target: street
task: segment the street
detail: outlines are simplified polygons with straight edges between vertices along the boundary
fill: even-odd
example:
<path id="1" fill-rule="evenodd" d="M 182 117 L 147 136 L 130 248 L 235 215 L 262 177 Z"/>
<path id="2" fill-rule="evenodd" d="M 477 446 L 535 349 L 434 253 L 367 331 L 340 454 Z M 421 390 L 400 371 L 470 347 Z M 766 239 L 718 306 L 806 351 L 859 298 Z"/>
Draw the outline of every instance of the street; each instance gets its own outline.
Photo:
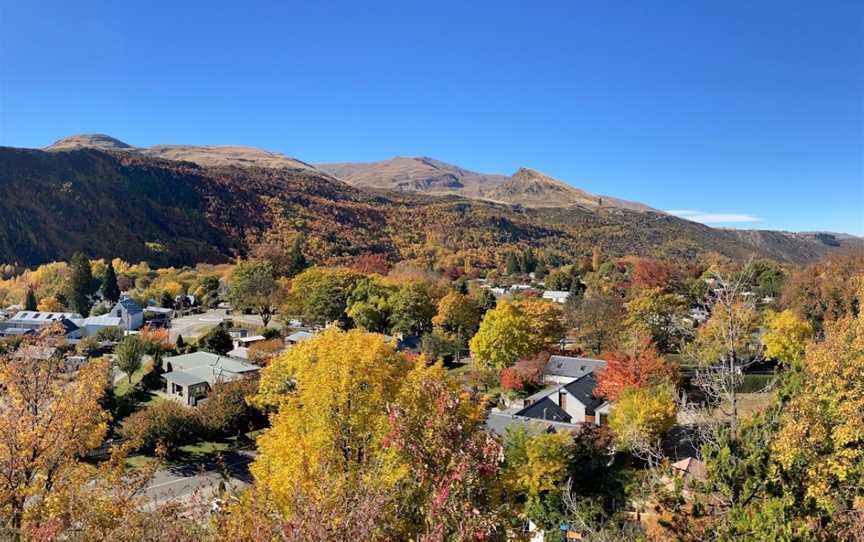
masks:
<path id="1" fill-rule="evenodd" d="M 225 320 L 230 320 L 236 323 L 240 323 L 256 327 L 263 327 L 263 323 L 259 315 L 232 314 L 227 315 L 225 309 L 212 309 L 202 314 L 193 314 L 173 319 L 169 329 L 170 339 L 175 342 L 177 337 L 182 335 L 185 341 L 191 338 L 196 338 L 204 334 L 209 329 L 217 325 Z M 277 329 L 282 325 L 274 320 L 270 322 L 270 326 Z"/>
<path id="2" fill-rule="evenodd" d="M 221 462 L 211 461 L 171 466 L 155 473 L 152 481 L 144 492 L 148 507 L 154 507 L 174 499 L 183 501 L 198 495 L 202 500 L 210 500 L 218 488 L 220 480 L 225 480 L 226 487 L 230 489 L 242 489 L 252 482 L 248 466 L 255 458 L 256 452 L 252 450 L 242 450 L 223 453 Z"/>

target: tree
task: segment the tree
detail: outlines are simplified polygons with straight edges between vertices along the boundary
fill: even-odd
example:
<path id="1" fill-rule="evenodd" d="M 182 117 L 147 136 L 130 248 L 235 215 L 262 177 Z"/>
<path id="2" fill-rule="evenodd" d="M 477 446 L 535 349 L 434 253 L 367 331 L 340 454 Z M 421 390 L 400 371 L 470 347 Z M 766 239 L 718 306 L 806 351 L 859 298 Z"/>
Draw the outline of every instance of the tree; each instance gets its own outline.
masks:
<path id="1" fill-rule="evenodd" d="M 537 338 L 534 334 L 534 330 L 529 320 L 517 305 L 507 302 L 503 302 L 494 309 L 486 313 L 479 327 L 478 331 L 470 341 L 469 345 L 474 361 L 482 367 L 492 367 L 501 369 L 509 366 L 516 362 L 519 358 L 527 356 L 539 350 Z"/>
<path id="2" fill-rule="evenodd" d="M 760 358 L 760 343 L 753 338 L 758 328 L 758 315 L 751 299 L 743 294 L 747 277 L 741 276 L 732 281 L 718 281 L 719 285 L 714 291 L 715 296 L 711 317 L 700 327 L 696 338 L 684 353 L 697 364 L 697 369 L 693 381 L 701 390 L 711 405 L 716 407 L 726 416 L 732 439 L 736 437 L 738 424 L 738 387 L 742 381 L 745 370 Z"/>
<path id="3" fill-rule="evenodd" d="M 292 243 L 287 254 L 287 266 L 286 268 L 287 276 L 292 277 L 300 273 L 308 267 L 308 262 L 306 259 L 303 251 L 305 246 L 305 238 L 301 235 L 297 235 L 292 242 Z"/>
<path id="4" fill-rule="evenodd" d="M 290 292 L 283 311 L 287 314 L 297 314 L 308 320 L 321 324 L 336 321 L 349 324 L 346 312 L 349 297 L 363 276 L 351 270 L 345 269 L 333 269 L 313 267 L 302 272 L 292 279 Z"/>
<path id="5" fill-rule="evenodd" d="M 477 305 L 479 306 L 481 319 L 488 311 L 494 309 L 497 304 L 497 300 L 492 292 L 489 288 L 480 288 L 477 294 Z"/>
<path id="6" fill-rule="evenodd" d="M 662 384 L 640 388 L 632 387 L 626 388 L 621 392 L 609 418 L 609 424 L 615 435 L 617 446 L 621 449 L 629 451 L 638 457 L 650 463 L 656 463 L 662 456 L 661 439 L 675 423 L 676 415 L 676 406 L 675 395 L 670 386 Z"/>
<path id="7" fill-rule="evenodd" d="M 178 336 L 175 342 L 175 349 L 177 352 L 181 352 L 181 353 L 185 351 L 186 345 L 185 341 L 182 336 L 178 334 Z"/>
<path id="8" fill-rule="evenodd" d="M 117 278 L 113 264 L 113 262 L 109 260 L 106 267 L 101 287 L 101 291 L 103 298 L 112 302 L 115 303 L 119 300 L 121 292 L 118 285 Z"/>
<path id="9" fill-rule="evenodd" d="M 390 322 L 392 310 L 391 298 L 395 292 L 395 288 L 384 284 L 374 278 L 361 278 L 348 298 L 346 313 L 356 325 L 371 332 L 382 333 L 388 333 L 390 329 Z"/>
<path id="10" fill-rule="evenodd" d="M 570 472 L 575 449 L 572 434 L 567 431 L 530 436 L 524 426 L 520 425 L 508 430 L 505 436 L 504 454 L 505 460 L 504 479 L 508 492 L 512 494 L 520 505 L 522 515 L 533 522 L 545 531 L 557 530 L 563 518 L 563 495 Z"/>
<path id="11" fill-rule="evenodd" d="M 233 307 L 241 309 L 249 308 L 256 312 L 262 319 L 263 324 L 266 328 L 274 313 L 276 302 L 275 296 L 278 290 L 272 263 L 268 261 L 252 261 L 238 262 L 233 272 L 228 294 L 228 298 Z"/>
<path id="12" fill-rule="evenodd" d="M 568 291 L 571 289 L 573 283 L 573 279 L 570 273 L 564 270 L 557 270 L 548 275 L 545 280 L 545 286 L 547 290 Z"/>
<path id="13" fill-rule="evenodd" d="M 460 344 L 455 340 L 437 331 L 424 334 L 421 341 L 421 352 L 430 360 L 441 360 L 445 362 L 449 362 L 455 357 L 459 350 Z"/>
<path id="14" fill-rule="evenodd" d="M 762 338 L 762 343 L 765 348 L 765 356 L 797 367 L 804 359 L 806 344 L 813 336 L 813 329 L 810 323 L 801 319 L 791 310 L 785 310 L 779 313 L 770 312 L 765 316 L 766 326 L 768 331 Z"/>
<path id="15" fill-rule="evenodd" d="M 521 359 L 515 363 L 512 367 L 508 367 L 501 370 L 501 385 L 503 388 L 515 391 L 521 391 L 531 387 L 538 386 L 542 383 L 543 371 L 550 357 L 548 353 L 540 353 Z"/>
<path id="16" fill-rule="evenodd" d="M 37 311 L 37 300 L 32 286 L 28 286 L 25 297 L 23 301 L 24 311 Z"/>
<path id="17" fill-rule="evenodd" d="M 639 292 L 631 301 L 626 304 L 627 314 L 624 324 L 636 337 L 648 336 L 661 352 L 669 352 L 673 346 L 682 336 L 682 331 L 681 321 L 686 314 L 685 307 L 680 297 L 674 294 L 667 294 L 658 288 L 649 288 Z"/>
<path id="18" fill-rule="evenodd" d="M 653 344 L 647 339 L 643 339 L 634 353 L 614 352 L 607 352 L 603 356 L 607 366 L 597 372 L 597 383 L 595 394 L 615 402 L 625 390 L 632 387 L 641 388 L 662 384 L 674 384 L 677 379 L 677 367 L 660 356 Z"/>
<path id="19" fill-rule="evenodd" d="M 166 400 L 153 403 L 127 417 L 123 422 L 120 432 L 122 436 L 130 440 L 137 449 L 151 452 L 159 448 L 169 455 L 175 453 L 180 446 L 200 440 L 204 435 L 203 429 L 193 409 L 175 401 Z"/>
<path id="20" fill-rule="evenodd" d="M 631 275 L 631 282 L 633 287 L 637 289 L 651 289 L 658 288 L 666 292 L 673 292 L 679 290 L 682 284 L 682 277 L 681 270 L 676 266 L 668 262 L 646 258 L 637 258 L 634 263 Z"/>
<path id="21" fill-rule="evenodd" d="M 596 355 L 615 348 L 621 329 L 624 312 L 621 300 L 614 296 L 599 294 L 587 295 L 578 305 L 565 304 L 567 319 L 574 330 L 579 345 Z"/>
<path id="22" fill-rule="evenodd" d="M 418 364 L 409 372 L 395 401 L 388 409 L 388 430 L 383 447 L 388 453 L 388 471 L 400 474 L 401 502 L 405 503 L 400 512 L 400 539 L 433 541 L 486 539 L 494 533 L 501 535 L 502 510 L 498 481 L 501 468 L 501 446 L 484 428 L 486 406 L 465 393 L 460 385 L 449 377 L 440 363 L 430 366 Z"/>
<path id="23" fill-rule="evenodd" d="M 461 344 L 465 344 L 470 337 L 476 332 L 480 321 L 480 308 L 471 297 L 452 291 L 439 300 L 437 313 L 432 320 L 432 324 L 448 334 L 456 338 Z"/>
<path id="24" fill-rule="evenodd" d="M 565 330 L 562 320 L 563 315 L 559 305 L 542 299 L 523 299 L 522 301 L 515 302 L 526 318 L 532 331 L 535 344 L 534 351 L 554 348 L 563 337 Z"/>
<path id="25" fill-rule="evenodd" d="M 0 525 L 8 526 L 15 531 L 21 528 L 26 504 L 44 501 L 52 492 L 55 485 L 76 462 L 77 457 L 101 444 L 107 429 L 108 414 L 101 408 L 99 402 L 106 388 L 108 366 L 105 360 L 94 360 L 84 366 L 70 379 L 61 358 L 44 359 L 39 353 L 43 347 L 59 347 L 63 341 L 62 330 L 53 325 L 36 338 L 25 338 L 16 355 L 0 358 L 0 382 L 4 389 L 0 407 Z"/>
<path id="26" fill-rule="evenodd" d="M 513 275 L 519 272 L 519 262 L 517 257 L 515 253 L 511 252 L 507 252 L 505 259 L 505 273 L 508 275 Z"/>
<path id="27" fill-rule="evenodd" d="M 175 298 L 171 294 L 171 293 L 166 290 L 161 293 L 160 300 L 160 305 L 162 308 L 175 309 Z"/>
<path id="28" fill-rule="evenodd" d="M 403 285 L 391 298 L 392 308 L 392 323 L 391 332 L 396 333 L 402 333 L 408 335 L 420 335 L 432 329 L 432 319 L 436 313 L 436 307 L 430 295 L 428 286 L 424 283 L 414 282 Z"/>
<path id="29" fill-rule="evenodd" d="M 133 373 L 140 369 L 142 364 L 142 357 L 145 352 L 144 344 L 137 335 L 129 335 L 120 342 L 115 349 L 115 364 L 119 370 L 126 374 L 130 383 L 131 383 Z"/>
<path id="30" fill-rule="evenodd" d="M 864 486 L 864 379 L 864 319 L 860 314 L 856 317 L 845 317 L 827 327 L 825 342 L 813 345 L 807 352 L 803 388 L 790 402 L 782 414 L 777 438 L 771 448 L 782 468 L 783 475 L 799 479 L 805 496 L 813 500 L 819 510 L 829 517 L 845 514 L 855 508 L 856 499 L 860 500 L 860 488 Z"/>
<path id="31" fill-rule="evenodd" d="M 43 312 L 59 312 L 63 310 L 63 306 L 58 299 L 52 296 L 44 296 L 39 302 L 37 309 Z"/>
<path id="32" fill-rule="evenodd" d="M 198 416 L 207 434 L 219 438 L 238 436 L 247 431 L 253 430 L 257 426 L 262 425 L 264 420 L 260 412 L 248 404 L 247 398 L 252 397 L 257 391 L 257 380 L 249 378 L 218 383 L 209 391 L 206 403 L 198 409 Z"/>
<path id="33" fill-rule="evenodd" d="M 296 512 L 291 509 L 292 497 L 297 488 L 314 501 L 332 492 L 349 491 L 376 480 L 362 480 L 362 475 L 381 455 L 382 443 L 387 430 L 387 405 L 395 395 L 407 369 L 405 361 L 381 335 L 355 330 L 344 332 L 331 327 L 314 338 L 296 345 L 261 371 L 259 390 L 252 403 L 262 409 L 276 410 L 271 417 L 271 428 L 258 438 L 259 454 L 251 468 L 259 487 L 269 492 L 277 506 L 289 517 Z M 324 480 L 319 477 L 320 469 L 339 475 L 336 480 Z M 321 484 L 333 481 L 337 486 Z"/>
<path id="34" fill-rule="evenodd" d="M 92 295 L 96 290 L 89 260 L 82 253 L 76 253 L 73 257 L 70 263 L 69 272 L 65 287 L 65 293 L 69 307 L 74 311 L 82 315 L 88 315 L 92 304 Z"/>
<path id="35" fill-rule="evenodd" d="M 228 331 L 227 327 L 224 323 L 220 323 L 209 331 L 199 339 L 198 344 L 201 349 L 215 354 L 224 355 L 233 348 L 233 341 Z"/>

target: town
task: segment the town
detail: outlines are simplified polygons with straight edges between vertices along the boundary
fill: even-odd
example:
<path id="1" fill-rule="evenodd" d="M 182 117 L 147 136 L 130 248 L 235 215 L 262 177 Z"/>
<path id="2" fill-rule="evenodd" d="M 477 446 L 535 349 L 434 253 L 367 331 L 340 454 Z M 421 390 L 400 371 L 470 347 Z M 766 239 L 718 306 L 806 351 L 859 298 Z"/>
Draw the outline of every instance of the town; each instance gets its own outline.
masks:
<path id="1" fill-rule="evenodd" d="M 337 268 L 311 265 L 296 241 L 287 258 L 157 269 L 120 260 L 76 258 L 28 269 L 5 266 L 0 284 L 0 343 L 5 397 L 0 406 L 3 513 L 14 530 L 75 523 L 92 539 L 109 539 L 128 529 L 200 536 L 263 540 L 286 528 L 310 539 L 348 531 L 353 539 L 410 538 L 429 529 L 467 529 L 483 537 L 539 541 L 558 537 L 609 540 L 640 534 L 656 539 L 701 539 L 708 530 L 758 519 L 763 533 L 779 533 L 854 502 L 860 448 L 826 443 L 860 420 L 860 356 L 840 345 L 861 338 L 856 309 L 864 259 L 853 255 L 803 267 L 720 258 L 686 266 L 642 257 L 606 258 L 600 250 L 575 261 L 554 252 L 506 251 L 495 269 L 445 274 L 366 255 Z M 808 488 L 801 497 L 776 514 L 762 507 L 796 488 Z M 822 477 L 801 463 L 844 465 L 852 477 Z M 753 478 L 776 470 L 789 480 L 752 489 Z M 26 449 L 33 454 L 24 462 L 11 452 Z M 247 533 L 249 520 L 269 535 Z M 808 445 L 818 432 L 822 446 Z"/>

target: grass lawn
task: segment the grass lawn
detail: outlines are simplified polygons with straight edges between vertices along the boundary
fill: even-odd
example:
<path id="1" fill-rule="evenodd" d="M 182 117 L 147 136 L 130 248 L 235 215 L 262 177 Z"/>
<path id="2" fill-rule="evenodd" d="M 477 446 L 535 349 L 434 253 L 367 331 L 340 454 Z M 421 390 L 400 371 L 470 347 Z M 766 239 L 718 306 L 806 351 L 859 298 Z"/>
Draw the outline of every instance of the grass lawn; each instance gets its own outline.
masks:
<path id="1" fill-rule="evenodd" d="M 135 385 L 141 381 L 143 377 L 153 370 L 153 360 L 148 357 L 143 360 L 140 368 L 133 373 L 131 380 L 124 375 L 122 379 L 114 385 L 114 392 L 116 396 L 123 396 L 133 389 Z"/>
<path id="2" fill-rule="evenodd" d="M 749 418 L 758 413 L 767 409 L 775 399 L 775 395 L 772 391 L 767 393 L 738 393 L 738 405 L 739 415 L 743 418 Z"/>
<path id="3" fill-rule="evenodd" d="M 231 437 L 217 441 L 201 441 L 179 447 L 175 456 L 168 461 L 169 464 L 178 465 L 201 462 L 215 459 L 220 453 L 248 448 L 250 442 L 254 443 L 255 438 L 264 430 L 261 429 L 245 433 L 247 439 L 239 443 L 237 437 Z M 144 467 L 150 462 L 155 461 L 154 457 L 143 454 L 129 455 L 126 461 L 127 467 L 132 469 Z"/>

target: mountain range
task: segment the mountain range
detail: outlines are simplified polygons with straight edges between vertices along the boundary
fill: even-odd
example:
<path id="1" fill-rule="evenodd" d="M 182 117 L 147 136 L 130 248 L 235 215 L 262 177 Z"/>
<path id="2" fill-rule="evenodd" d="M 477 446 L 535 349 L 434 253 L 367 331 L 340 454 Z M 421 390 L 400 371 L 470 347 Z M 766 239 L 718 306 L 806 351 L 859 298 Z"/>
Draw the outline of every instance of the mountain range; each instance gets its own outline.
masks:
<path id="1" fill-rule="evenodd" d="M 763 257 L 786 262 L 808 262 L 839 250 L 860 249 L 864 244 L 860 238 L 818 232 L 808 233 L 717 229 L 659 212 L 643 204 L 590 194 L 525 167 L 510 176 L 478 174 L 434 159 L 397 157 L 383 162 L 312 164 L 281 154 L 246 147 L 170 145 L 137 148 L 103 134 L 67 137 L 44 149 L 0 148 L 0 262 L 34 264 L 68 258 L 78 250 L 92 257 L 116 257 L 162 265 L 185 265 L 203 261 L 218 262 L 249 254 L 258 244 L 279 244 L 301 232 L 306 238 L 307 255 L 316 262 L 337 263 L 364 253 L 382 253 L 392 260 L 415 260 L 425 265 L 445 261 L 492 268 L 506 250 L 534 249 L 556 251 L 572 257 L 585 257 L 598 245 L 609 256 L 639 255 L 690 260 L 710 252 L 733 258 Z"/>

